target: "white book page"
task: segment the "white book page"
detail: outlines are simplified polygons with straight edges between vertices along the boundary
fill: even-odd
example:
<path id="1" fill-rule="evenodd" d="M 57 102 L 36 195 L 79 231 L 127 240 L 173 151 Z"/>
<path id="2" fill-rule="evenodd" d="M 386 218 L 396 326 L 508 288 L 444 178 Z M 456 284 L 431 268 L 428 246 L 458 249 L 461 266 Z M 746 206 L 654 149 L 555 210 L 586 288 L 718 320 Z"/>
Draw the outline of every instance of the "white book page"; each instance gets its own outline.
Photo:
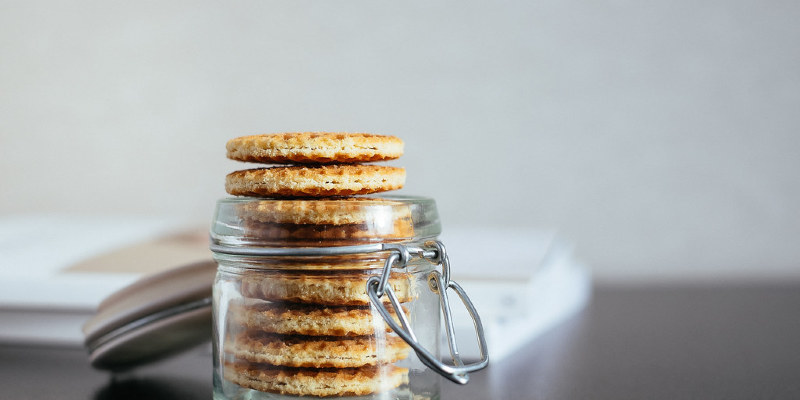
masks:
<path id="1" fill-rule="evenodd" d="M 104 297 L 139 278 L 138 274 L 124 273 L 76 272 L 64 273 L 65 269 L 86 259 L 130 244 L 157 237 L 175 228 L 175 222 L 157 219 L 136 217 L 96 217 L 53 215 L 37 215 L 33 216 L 6 216 L 0 218 L 0 251 L 2 262 L 0 269 L 0 309 L 21 308 L 48 309 L 93 309 Z"/>

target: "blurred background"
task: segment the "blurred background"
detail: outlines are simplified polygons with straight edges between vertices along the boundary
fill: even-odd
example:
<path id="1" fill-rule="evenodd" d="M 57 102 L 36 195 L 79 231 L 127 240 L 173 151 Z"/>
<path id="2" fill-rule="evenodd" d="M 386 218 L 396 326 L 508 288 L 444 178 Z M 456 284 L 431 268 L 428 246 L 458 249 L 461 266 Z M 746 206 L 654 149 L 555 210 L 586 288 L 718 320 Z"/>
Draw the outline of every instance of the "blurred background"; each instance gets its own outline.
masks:
<path id="1" fill-rule="evenodd" d="M 407 193 L 436 197 L 445 227 L 552 227 L 574 241 L 598 281 L 611 283 L 710 282 L 800 279 L 800 3 L 791 1 L 716 0 L 655 2 L 619 1 L 436 1 L 377 2 L 373 1 L 109 2 L 84 0 L 71 2 L 0 1 L 0 214 L 120 215 L 175 218 L 192 223 L 209 223 L 216 198 L 224 197 L 224 175 L 245 165 L 225 159 L 224 142 L 238 135 L 302 130 L 363 131 L 401 136 L 406 142 L 406 155 L 393 164 L 408 168 Z"/>

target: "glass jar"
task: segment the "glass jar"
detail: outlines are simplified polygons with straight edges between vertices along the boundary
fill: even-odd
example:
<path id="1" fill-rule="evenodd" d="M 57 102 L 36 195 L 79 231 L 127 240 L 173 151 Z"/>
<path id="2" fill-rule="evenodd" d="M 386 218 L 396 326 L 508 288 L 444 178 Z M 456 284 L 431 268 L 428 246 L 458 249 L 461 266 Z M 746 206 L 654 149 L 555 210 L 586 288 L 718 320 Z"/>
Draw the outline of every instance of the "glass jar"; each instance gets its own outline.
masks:
<path id="1" fill-rule="evenodd" d="M 219 200 L 211 231 L 211 247 L 218 265 L 213 294 L 214 336 L 214 399 L 284 399 L 298 396 L 373 399 L 439 399 L 439 374 L 459 383 L 466 383 L 467 372 L 481 368 L 488 362 L 479 319 L 462 290 L 451 280 L 444 246 L 436 240 L 442 229 L 433 199 L 417 197 L 363 198 L 299 200 L 228 198 Z M 452 330 L 446 293 L 448 287 L 456 290 L 475 320 L 483 356 L 482 365 L 463 366 L 453 338 L 448 342 L 454 365 L 443 364 L 440 360 L 441 310 L 449 337 Z"/>

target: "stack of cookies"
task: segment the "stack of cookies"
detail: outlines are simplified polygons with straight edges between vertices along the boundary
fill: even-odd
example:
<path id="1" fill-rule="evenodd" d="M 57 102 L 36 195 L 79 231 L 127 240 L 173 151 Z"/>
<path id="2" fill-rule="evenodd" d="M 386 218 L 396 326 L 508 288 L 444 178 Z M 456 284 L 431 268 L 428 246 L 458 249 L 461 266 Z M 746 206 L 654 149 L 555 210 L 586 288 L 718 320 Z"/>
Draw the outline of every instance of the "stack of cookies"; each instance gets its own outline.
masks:
<path id="1" fill-rule="evenodd" d="M 227 144 L 227 158 L 240 161 L 275 164 L 292 164 L 296 165 L 251 169 L 233 172 L 226 177 L 226 190 L 232 195 L 255 196 L 279 198 L 346 196 L 373 193 L 402 188 L 405 181 L 405 172 L 404 168 L 362 164 L 368 162 L 390 160 L 400 157 L 403 152 L 403 142 L 399 138 L 365 133 L 286 133 L 282 134 L 248 136 L 232 139 Z"/>
<path id="2" fill-rule="evenodd" d="M 225 357 L 224 378 L 244 388 L 267 392 L 304 396 L 359 396 L 390 390 L 408 381 L 407 370 L 393 364 L 408 357 L 409 347 L 388 329 L 378 313 L 372 309 L 365 290 L 367 278 L 381 272 L 383 260 L 373 255 L 264 260 L 258 267 L 245 270 L 238 281 L 240 297 L 229 301 L 223 340 Z M 272 164 L 292 164 L 237 171 L 227 175 L 226 189 L 230 194 L 263 198 L 241 203 L 238 213 L 245 231 L 243 235 L 263 245 L 286 247 L 301 246 L 338 246 L 383 241 L 396 241 L 414 237 L 410 210 L 400 202 L 384 199 L 348 197 L 402 188 L 406 174 L 402 168 L 364 164 L 368 162 L 394 159 L 402 155 L 403 143 L 396 137 L 357 133 L 286 133 L 241 137 L 227 142 L 228 157 L 234 160 Z M 413 279 L 407 274 L 395 271 L 388 281 L 402 303 L 414 300 Z"/>

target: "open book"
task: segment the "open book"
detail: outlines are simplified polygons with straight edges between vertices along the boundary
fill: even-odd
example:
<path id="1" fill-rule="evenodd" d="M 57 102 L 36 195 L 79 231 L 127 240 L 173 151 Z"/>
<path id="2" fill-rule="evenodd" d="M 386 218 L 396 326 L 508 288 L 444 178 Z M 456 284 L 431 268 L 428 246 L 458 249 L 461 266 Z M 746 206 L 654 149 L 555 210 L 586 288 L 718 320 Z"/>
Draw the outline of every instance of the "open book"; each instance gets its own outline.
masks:
<path id="1" fill-rule="evenodd" d="M 152 219 L 114 217 L 36 216 L 0 217 L 0 253 L 3 257 L 0 278 L 0 342 L 72 346 L 81 347 L 83 342 L 81 327 L 105 297 L 147 275 L 194 262 L 211 259 L 206 229 L 181 229 L 177 222 Z"/>
<path id="2" fill-rule="evenodd" d="M 588 301 L 591 293 L 591 280 L 588 268 L 574 257 L 572 245 L 552 231 L 524 229 L 457 229 L 446 232 L 442 237 L 448 248 L 453 278 L 461 285 L 470 297 L 481 317 L 492 362 L 502 360 L 537 337 L 580 311 Z M 455 293 L 451 291 L 450 300 L 460 354 L 466 359 L 475 360 L 480 358 L 472 321 Z M 447 358 L 447 345 L 442 344 L 442 357 Z"/>

